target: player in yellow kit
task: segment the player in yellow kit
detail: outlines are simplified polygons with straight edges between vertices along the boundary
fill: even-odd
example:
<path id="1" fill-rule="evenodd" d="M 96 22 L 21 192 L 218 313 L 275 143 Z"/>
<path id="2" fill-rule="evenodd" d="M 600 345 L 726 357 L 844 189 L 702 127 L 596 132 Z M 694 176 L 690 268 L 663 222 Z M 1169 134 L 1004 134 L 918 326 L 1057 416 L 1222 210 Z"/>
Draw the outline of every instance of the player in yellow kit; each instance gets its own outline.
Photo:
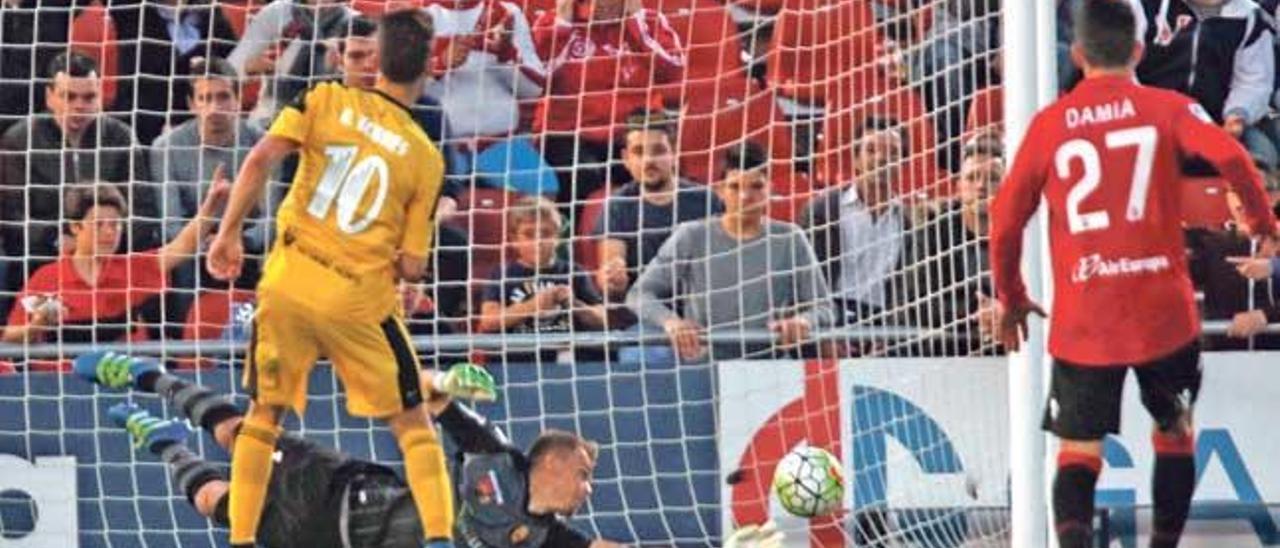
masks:
<path id="1" fill-rule="evenodd" d="M 399 279 L 417 280 L 428 258 L 435 206 L 442 185 L 443 159 L 407 109 L 420 96 L 427 71 L 432 29 L 429 17 L 415 10 L 386 14 L 379 25 L 380 75 L 375 90 L 364 91 L 329 82 L 315 86 L 282 111 L 263 140 L 252 151 L 241 170 L 208 260 L 211 272 L 224 280 L 237 278 L 242 261 L 241 228 L 246 214 L 262 195 L 267 176 L 287 155 L 297 150 L 301 158 L 297 175 L 277 214 L 277 240 L 269 256 L 258 289 L 259 302 L 244 383 L 254 399 L 238 434 L 232 459 L 229 513 L 232 546 L 253 545 L 272 468 L 272 456 L 284 410 L 304 411 L 308 372 L 320 356 L 330 358 L 345 388 L 351 415 L 386 419 L 404 455 L 406 474 L 429 545 L 449 546 L 453 522 L 452 492 L 439 439 L 423 408 L 417 373 L 418 363 L 399 313 L 396 286 Z"/>

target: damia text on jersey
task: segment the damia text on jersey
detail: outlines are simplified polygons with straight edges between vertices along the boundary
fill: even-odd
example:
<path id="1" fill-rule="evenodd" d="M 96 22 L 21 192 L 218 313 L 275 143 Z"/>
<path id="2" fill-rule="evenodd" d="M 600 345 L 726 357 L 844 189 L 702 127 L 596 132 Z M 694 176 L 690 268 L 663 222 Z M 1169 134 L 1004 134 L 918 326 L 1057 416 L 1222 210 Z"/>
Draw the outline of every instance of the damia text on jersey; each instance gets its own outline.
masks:
<path id="1" fill-rule="evenodd" d="M 1135 117 L 1137 113 L 1133 103 L 1129 98 L 1106 103 L 1084 106 L 1080 108 L 1071 107 L 1065 110 L 1065 122 L 1069 130 L 1081 126 L 1117 121 Z"/>

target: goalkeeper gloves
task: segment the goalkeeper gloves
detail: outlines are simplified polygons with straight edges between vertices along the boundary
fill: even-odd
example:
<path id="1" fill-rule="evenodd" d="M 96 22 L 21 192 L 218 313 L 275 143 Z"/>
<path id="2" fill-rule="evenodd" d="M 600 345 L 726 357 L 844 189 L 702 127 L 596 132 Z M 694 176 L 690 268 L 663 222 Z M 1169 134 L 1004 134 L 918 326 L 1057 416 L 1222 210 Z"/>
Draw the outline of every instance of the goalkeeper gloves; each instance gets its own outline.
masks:
<path id="1" fill-rule="evenodd" d="M 432 378 L 433 389 L 438 393 L 446 394 L 452 397 L 483 401 L 492 401 L 496 399 L 496 391 L 494 379 L 487 371 L 480 366 L 470 363 L 462 363 L 455 365 L 443 374 L 438 373 Z"/>
<path id="2" fill-rule="evenodd" d="M 777 529 L 776 523 L 771 520 L 761 525 L 748 525 L 740 528 L 725 540 L 724 548 L 781 548 L 786 535 Z"/>

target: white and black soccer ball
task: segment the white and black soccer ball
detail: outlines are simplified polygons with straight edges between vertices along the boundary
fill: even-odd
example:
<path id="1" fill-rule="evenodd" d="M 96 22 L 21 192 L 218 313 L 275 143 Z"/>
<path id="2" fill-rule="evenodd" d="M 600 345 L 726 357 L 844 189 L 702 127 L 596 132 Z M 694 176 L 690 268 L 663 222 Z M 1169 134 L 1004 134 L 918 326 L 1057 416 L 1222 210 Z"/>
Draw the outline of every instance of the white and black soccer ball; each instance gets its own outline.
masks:
<path id="1" fill-rule="evenodd" d="M 844 498 L 845 480 L 842 465 L 834 455 L 820 447 L 802 446 L 793 450 L 779 462 L 773 476 L 773 492 L 784 509 L 793 515 L 809 518 L 829 514 L 840 506 Z"/>

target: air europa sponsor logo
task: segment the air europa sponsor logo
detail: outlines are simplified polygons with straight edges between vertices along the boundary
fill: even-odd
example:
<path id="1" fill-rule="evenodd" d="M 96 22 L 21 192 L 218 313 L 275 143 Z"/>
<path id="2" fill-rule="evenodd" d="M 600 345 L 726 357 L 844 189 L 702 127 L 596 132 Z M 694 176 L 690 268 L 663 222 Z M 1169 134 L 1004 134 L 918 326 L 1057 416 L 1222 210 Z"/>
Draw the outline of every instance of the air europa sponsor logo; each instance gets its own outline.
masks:
<path id="1" fill-rule="evenodd" d="M 1163 255 L 1135 258 L 1122 257 L 1115 259 L 1107 259 L 1098 254 L 1093 254 L 1081 257 L 1072 275 L 1072 281 L 1076 283 L 1082 283 L 1096 277 L 1106 278 L 1126 276 L 1133 276 L 1158 273 L 1172 268 L 1172 263 L 1168 257 Z"/>

